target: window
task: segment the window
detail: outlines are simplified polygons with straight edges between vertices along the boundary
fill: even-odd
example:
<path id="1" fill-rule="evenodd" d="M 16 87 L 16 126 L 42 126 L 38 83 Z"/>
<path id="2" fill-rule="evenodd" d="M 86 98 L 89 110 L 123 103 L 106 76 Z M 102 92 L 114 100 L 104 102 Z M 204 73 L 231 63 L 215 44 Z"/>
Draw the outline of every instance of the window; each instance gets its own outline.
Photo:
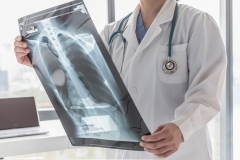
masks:
<path id="1" fill-rule="evenodd" d="M 48 0 L 33 0 L 35 1 L 27 0 L 20 0 L 22 1 L 14 0 L 8 1 L 0 1 L 1 10 L 0 11 L 0 17 L 3 23 L 1 23 L 0 28 L 1 35 L 0 44 L 0 98 L 18 97 L 25 96 L 34 96 L 36 101 L 37 108 L 47 108 L 52 107 L 52 105 L 34 70 L 28 67 L 21 65 L 17 63 L 15 58 L 13 45 L 14 39 L 19 34 L 18 27 L 18 18 L 39 11 L 58 5 L 64 3 L 69 2 L 69 0 L 60 0 L 56 1 Z M 93 20 L 96 25 L 96 27 L 99 32 L 103 29 L 105 24 L 107 24 L 107 0 L 98 0 L 100 1 L 92 0 L 86 0 L 85 2 L 87 6 L 91 16 Z"/>
<path id="2" fill-rule="evenodd" d="M 115 0 L 115 7 L 116 11 L 115 16 L 116 14 L 116 20 L 119 20 L 125 17 L 130 13 L 134 11 L 134 10 L 137 6 L 139 4 L 140 0 Z"/>
<path id="3" fill-rule="evenodd" d="M 240 158 L 240 151 L 239 153 L 240 147 L 240 136 L 239 138 L 240 132 L 240 124 L 239 126 L 240 118 L 240 73 L 239 68 L 240 70 L 240 48 L 239 44 L 240 40 L 240 33 L 239 29 L 240 27 L 240 23 L 239 19 L 240 11 L 238 7 L 240 4 L 240 2 L 237 0 L 233 0 L 233 159 L 235 160 L 239 160 Z"/>

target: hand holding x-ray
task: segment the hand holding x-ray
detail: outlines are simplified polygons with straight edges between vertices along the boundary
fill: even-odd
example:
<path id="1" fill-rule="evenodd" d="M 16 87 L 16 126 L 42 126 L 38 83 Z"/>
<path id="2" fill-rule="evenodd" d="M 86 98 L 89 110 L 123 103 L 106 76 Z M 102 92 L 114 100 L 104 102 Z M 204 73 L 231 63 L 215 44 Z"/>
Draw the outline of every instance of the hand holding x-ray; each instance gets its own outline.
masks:
<path id="1" fill-rule="evenodd" d="M 23 42 L 22 40 L 22 36 L 17 36 L 15 39 L 14 46 L 14 50 L 16 58 L 18 63 L 31 67 L 32 67 L 32 65 L 27 55 L 29 52 L 30 54 L 30 49 L 26 48 L 28 47 L 27 43 Z"/>

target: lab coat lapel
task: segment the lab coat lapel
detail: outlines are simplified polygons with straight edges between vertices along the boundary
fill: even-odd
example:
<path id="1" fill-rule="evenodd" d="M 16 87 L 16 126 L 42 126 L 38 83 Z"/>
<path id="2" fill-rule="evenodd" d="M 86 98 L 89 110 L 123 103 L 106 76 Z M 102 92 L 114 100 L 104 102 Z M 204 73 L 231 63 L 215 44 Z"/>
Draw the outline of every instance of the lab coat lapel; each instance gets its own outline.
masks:
<path id="1" fill-rule="evenodd" d="M 145 36 L 142 41 L 137 50 L 138 53 L 142 51 L 148 46 L 149 46 L 151 42 L 155 39 L 156 36 L 160 34 L 162 30 L 160 26 L 160 25 L 170 21 L 173 19 L 174 12 L 176 4 L 176 1 L 174 0 L 167 0 L 165 3 L 157 16 L 148 30 Z M 135 24 L 136 26 L 136 22 L 135 20 Z"/>
<path id="2" fill-rule="evenodd" d="M 136 23 L 137 19 L 140 9 L 140 5 L 138 5 L 135 9 L 131 16 L 130 16 L 126 26 L 126 28 L 123 34 L 123 37 L 127 40 L 128 44 L 136 50 L 137 50 L 137 49 L 139 45 L 137 39 L 135 31 L 136 31 Z"/>

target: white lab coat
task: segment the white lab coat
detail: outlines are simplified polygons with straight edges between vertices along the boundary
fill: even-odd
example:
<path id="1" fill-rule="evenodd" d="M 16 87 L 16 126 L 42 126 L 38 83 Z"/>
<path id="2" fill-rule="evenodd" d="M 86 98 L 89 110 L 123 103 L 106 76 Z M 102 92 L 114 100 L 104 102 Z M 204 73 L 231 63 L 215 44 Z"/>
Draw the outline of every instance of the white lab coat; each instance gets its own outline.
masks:
<path id="1" fill-rule="evenodd" d="M 206 13 L 186 5 L 179 5 L 179 14 L 173 38 L 172 59 L 176 61 L 178 65 L 178 69 L 176 73 L 169 75 L 165 74 L 162 69 L 162 65 L 167 59 L 168 44 L 170 29 L 176 3 L 176 0 L 167 0 L 146 34 L 140 45 L 138 43 L 135 32 L 136 26 L 136 22 L 140 7 L 138 6 L 130 17 L 123 35 L 128 42 L 121 76 L 127 88 L 146 124 L 152 133 L 160 125 L 172 122 L 180 128 L 184 138 L 184 143 L 182 143 L 178 151 L 166 159 L 169 160 L 212 160 L 211 144 L 207 127 L 207 123 L 219 113 L 222 90 L 225 77 L 226 64 L 227 64 L 225 48 L 217 24 L 210 15 Z M 123 56 L 123 44 L 120 36 L 114 40 L 112 47 L 114 51 L 110 53 L 117 68 L 120 72 Z M 146 152 L 126 151 L 117 150 L 117 159 L 159 159 L 152 154 Z M 119 25 L 120 21 L 107 25 L 101 33 L 101 37 L 108 48 L 108 41 L 112 33 L 116 31 Z"/>

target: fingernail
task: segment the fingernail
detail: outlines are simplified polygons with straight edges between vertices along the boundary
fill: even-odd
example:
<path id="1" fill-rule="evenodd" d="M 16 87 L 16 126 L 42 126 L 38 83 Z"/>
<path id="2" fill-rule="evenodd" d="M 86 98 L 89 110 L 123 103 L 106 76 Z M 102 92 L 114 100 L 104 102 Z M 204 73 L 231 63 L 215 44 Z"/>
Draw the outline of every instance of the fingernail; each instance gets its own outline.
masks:
<path id="1" fill-rule="evenodd" d="M 21 39 L 19 35 L 17 38 L 19 41 Z"/>
<path id="2" fill-rule="evenodd" d="M 142 137 L 142 141 L 143 140 L 146 138 Z"/>
<path id="3" fill-rule="evenodd" d="M 148 149 L 144 148 L 145 151 L 148 151 L 146 150 Z"/>
<path id="4" fill-rule="evenodd" d="M 144 143 L 140 142 L 140 146 L 143 146 L 143 144 Z"/>
<path id="5" fill-rule="evenodd" d="M 31 50 L 27 49 L 26 48 L 26 52 L 29 52 Z"/>

